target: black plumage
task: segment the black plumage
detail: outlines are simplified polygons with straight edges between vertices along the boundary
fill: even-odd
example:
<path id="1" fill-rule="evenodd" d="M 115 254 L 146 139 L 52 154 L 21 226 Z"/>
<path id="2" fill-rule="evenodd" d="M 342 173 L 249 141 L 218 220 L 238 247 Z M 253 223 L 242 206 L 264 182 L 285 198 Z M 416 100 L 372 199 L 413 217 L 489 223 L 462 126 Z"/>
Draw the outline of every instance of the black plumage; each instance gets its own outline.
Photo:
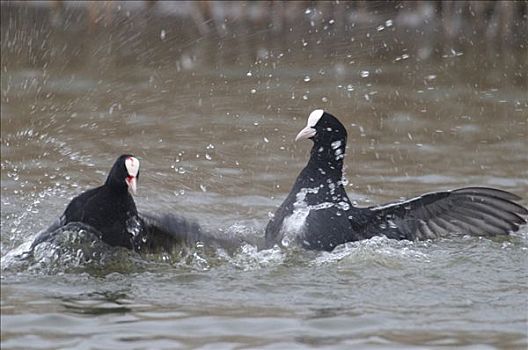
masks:
<path id="1" fill-rule="evenodd" d="M 54 235 L 62 233 L 60 228 L 72 223 L 79 223 L 80 228 L 87 226 L 94 229 L 101 240 L 109 245 L 123 247 L 137 251 L 146 252 L 171 251 L 174 246 L 184 243 L 191 243 L 204 236 L 201 227 L 197 224 L 177 215 L 171 214 L 152 215 L 138 213 L 134 200 L 130 192 L 135 192 L 137 180 L 139 176 L 139 161 L 131 155 L 122 155 L 115 162 L 105 182 L 102 186 L 89 190 L 75 197 L 68 205 L 63 215 L 53 224 L 39 234 L 32 244 L 32 249 L 40 243 L 52 240 Z"/>
<path id="2" fill-rule="evenodd" d="M 453 234 L 490 235 L 507 234 L 518 230 L 527 221 L 522 217 L 528 215 L 528 210 L 515 202 L 521 198 L 509 192 L 496 189 L 483 187 L 469 187 L 448 191 L 429 193 L 412 199 L 379 206 L 360 208 L 352 205 L 345 191 L 342 169 L 347 137 L 346 129 L 334 116 L 321 110 L 316 110 L 310 115 L 307 126 L 298 134 L 296 139 L 310 138 L 314 142 L 308 163 L 298 176 L 291 191 L 266 227 L 266 248 L 278 244 L 287 244 L 294 241 L 308 249 L 332 251 L 338 244 L 370 238 L 379 235 L 384 235 L 389 238 L 415 240 L 435 238 Z"/>

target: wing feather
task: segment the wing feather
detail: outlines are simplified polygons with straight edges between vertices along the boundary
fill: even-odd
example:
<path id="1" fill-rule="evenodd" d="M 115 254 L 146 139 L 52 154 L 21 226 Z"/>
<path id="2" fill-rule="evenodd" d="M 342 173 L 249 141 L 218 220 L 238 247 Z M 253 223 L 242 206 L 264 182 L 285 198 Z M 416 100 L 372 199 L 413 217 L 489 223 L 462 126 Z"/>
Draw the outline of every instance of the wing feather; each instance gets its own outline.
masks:
<path id="1" fill-rule="evenodd" d="M 388 236 L 394 238 L 417 239 L 427 239 L 446 235 L 452 233 L 478 235 L 492 235 L 507 234 L 518 230 L 519 226 L 526 223 L 524 216 L 528 216 L 528 210 L 522 206 L 514 202 L 520 200 L 518 196 L 509 192 L 485 187 L 469 187 L 448 191 L 430 193 L 406 201 L 368 208 L 372 212 L 374 219 L 364 224 L 363 228 L 365 237 L 376 235 L 376 230 L 382 234 L 386 233 L 378 228 L 388 226 L 392 229 L 386 231 Z"/>

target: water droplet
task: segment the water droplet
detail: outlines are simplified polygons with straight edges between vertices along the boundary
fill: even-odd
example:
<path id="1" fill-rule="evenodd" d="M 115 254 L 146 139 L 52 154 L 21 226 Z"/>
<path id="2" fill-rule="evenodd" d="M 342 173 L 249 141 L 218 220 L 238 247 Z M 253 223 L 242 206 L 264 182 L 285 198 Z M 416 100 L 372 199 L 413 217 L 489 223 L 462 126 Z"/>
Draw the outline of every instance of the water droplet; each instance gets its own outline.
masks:
<path id="1" fill-rule="evenodd" d="M 304 82 L 310 82 L 311 79 L 310 76 L 306 75 L 304 78 Z"/>
<path id="2" fill-rule="evenodd" d="M 369 71 L 365 70 L 364 70 L 360 72 L 360 76 L 363 78 L 365 78 L 369 76 L 370 75 Z"/>
<path id="3" fill-rule="evenodd" d="M 160 35 L 160 39 L 163 40 L 166 38 L 166 32 L 165 30 L 161 30 Z"/>

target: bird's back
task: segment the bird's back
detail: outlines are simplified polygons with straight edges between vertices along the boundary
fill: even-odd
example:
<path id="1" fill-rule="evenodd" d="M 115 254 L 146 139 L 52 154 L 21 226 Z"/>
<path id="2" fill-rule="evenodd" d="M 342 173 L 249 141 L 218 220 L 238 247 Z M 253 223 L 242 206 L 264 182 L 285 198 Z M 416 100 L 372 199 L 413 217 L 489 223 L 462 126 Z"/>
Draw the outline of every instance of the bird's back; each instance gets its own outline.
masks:
<path id="1" fill-rule="evenodd" d="M 134 201 L 128 192 L 120 193 L 116 193 L 104 185 L 97 188 L 86 191 L 73 199 L 67 207 L 64 213 L 64 224 L 72 222 L 80 222 L 91 226 L 101 233 L 101 239 L 111 245 L 132 248 L 131 238 L 135 230 L 134 225 L 139 225 L 137 210 Z M 142 230 L 138 227 L 136 231 Z"/>

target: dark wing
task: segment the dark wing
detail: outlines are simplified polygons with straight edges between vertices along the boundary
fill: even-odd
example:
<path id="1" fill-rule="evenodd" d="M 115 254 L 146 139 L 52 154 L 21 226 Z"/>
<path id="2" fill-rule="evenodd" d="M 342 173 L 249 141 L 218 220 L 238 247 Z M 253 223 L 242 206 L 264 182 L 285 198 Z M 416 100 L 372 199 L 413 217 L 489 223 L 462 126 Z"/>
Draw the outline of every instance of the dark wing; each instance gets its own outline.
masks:
<path id="1" fill-rule="evenodd" d="M 144 227 L 143 233 L 139 235 L 135 244 L 136 250 L 146 252 L 158 252 L 162 251 L 171 252 L 176 248 L 184 246 L 189 247 L 195 246 L 199 242 L 206 244 L 208 246 L 229 249 L 235 249 L 241 246 L 244 242 L 236 237 L 232 237 L 225 235 L 220 232 L 214 233 L 206 231 L 197 223 L 175 214 L 163 214 L 157 215 L 145 213 L 140 213 L 139 215 Z"/>
<path id="2" fill-rule="evenodd" d="M 42 230 L 37 234 L 35 239 L 34 240 L 31 245 L 30 250 L 33 250 L 38 244 L 49 241 L 58 231 L 58 229 L 64 225 L 64 216 L 61 216 L 61 217 L 57 219 L 47 228 Z"/>
<path id="3" fill-rule="evenodd" d="M 61 217 L 57 219 L 46 229 L 39 232 L 36 237 L 31 246 L 32 249 L 39 244 L 46 241 L 50 241 L 55 235 L 61 232 L 57 230 L 70 222 L 82 222 L 85 215 L 83 203 L 92 199 L 97 194 L 97 189 L 92 189 L 81 194 L 73 198 L 71 202 L 69 203 Z"/>
<path id="4" fill-rule="evenodd" d="M 283 224 L 284 219 L 289 215 L 293 214 L 293 205 L 292 194 L 290 193 L 289 195 L 277 210 L 274 215 L 270 220 L 267 225 L 265 229 L 265 242 L 264 249 L 270 249 L 282 239 L 281 234 L 281 228 Z"/>
<path id="5" fill-rule="evenodd" d="M 415 240 L 416 239 L 427 239 L 444 236 L 451 233 L 492 236 L 517 231 L 520 225 L 525 224 L 526 220 L 522 216 L 528 215 L 528 210 L 522 206 L 513 202 L 522 199 L 510 192 L 484 187 L 468 187 L 450 191 L 431 193 L 402 202 L 380 206 L 370 207 L 369 219 L 359 229 L 366 238 L 382 234 L 390 238 Z"/>
<path id="6" fill-rule="evenodd" d="M 174 248 L 184 246 L 190 243 L 193 238 L 201 236 L 201 229 L 198 224 L 191 222 L 180 216 L 167 214 L 157 215 L 145 213 L 140 213 L 139 215 L 143 228 L 141 234 L 137 236 L 134 245 L 136 250 L 142 252 L 156 253 L 162 251 L 171 252 Z"/>

